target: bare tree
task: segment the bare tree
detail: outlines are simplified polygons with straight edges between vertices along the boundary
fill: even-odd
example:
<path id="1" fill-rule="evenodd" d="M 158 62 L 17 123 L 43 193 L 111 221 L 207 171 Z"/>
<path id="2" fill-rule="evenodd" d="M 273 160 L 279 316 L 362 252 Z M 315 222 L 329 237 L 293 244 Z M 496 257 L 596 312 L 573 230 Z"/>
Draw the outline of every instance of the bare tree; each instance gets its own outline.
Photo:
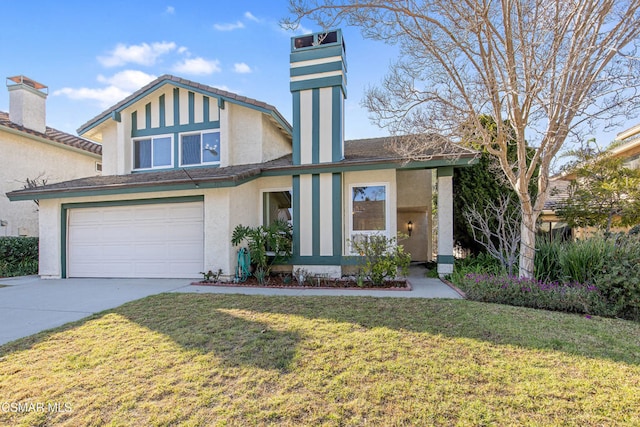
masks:
<path id="1" fill-rule="evenodd" d="M 47 184 L 48 180 L 45 176 L 45 172 L 41 172 L 37 177 L 33 178 L 27 178 L 23 181 L 19 181 L 22 185 L 24 189 L 34 189 L 43 186 Z M 33 200 L 37 207 L 39 208 L 39 200 Z"/>
<path id="2" fill-rule="evenodd" d="M 514 208 L 511 195 L 503 194 L 496 200 L 489 200 L 481 211 L 475 204 L 466 208 L 463 214 L 471 227 L 474 240 L 480 244 L 488 251 L 490 255 L 499 260 L 509 275 L 513 275 L 513 269 L 518 261 L 518 253 L 521 237 L 519 224 L 521 220 L 521 211 Z"/>
<path id="3" fill-rule="evenodd" d="M 310 18 L 326 29 L 343 22 L 360 27 L 365 37 L 399 44 L 401 57 L 378 88 L 370 88 L 364 101 L 376 122 L 394 133 L 439 133 L 455 142 L 471 136 L 485 145 L 490 154 L 496 156 L 508 181 L 517 193 L 522 212 L 519 275 L 532 278 L 535 249 L 535 225 L 549 192 L 550 164 L 567 139 L 579 141 L 597 125 L 606 128 L 619 125 L 620 119 L 634 116 L 640 106 L 634 99 L 640 86 L 639 67 L 636 52 L 640 30 L 640 0 L 327 0 L 290 0 L 290 9 L 293 15 L 285 24 L 296 25 L 304 18 Z M 493 130 L 483 127 L 479 119 L 483 115 L 493 116 L 497 125 Z M 517 155 L 515 162 L 509 161 L 507 147 L 512 138 L 514 132 Z M 536 193 L 530 191 L 528 183 L 538 172 Z M 527 143 L 536 150 L 528 158 Z M 411 156 L 416 147 L 408 147 L 406 154 Z"/>

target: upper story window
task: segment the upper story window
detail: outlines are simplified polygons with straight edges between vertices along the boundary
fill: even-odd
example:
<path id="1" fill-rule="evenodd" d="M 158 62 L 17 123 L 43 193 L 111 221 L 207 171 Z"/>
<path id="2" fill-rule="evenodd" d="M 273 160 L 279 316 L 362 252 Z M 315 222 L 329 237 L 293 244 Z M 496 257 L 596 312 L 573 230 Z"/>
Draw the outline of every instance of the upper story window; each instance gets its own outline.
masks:
<path id="1" fill-rule="evenodd" d="M 134 170 L 150 169 L 171 167 L 173 163 L 172 147 L 173 145 L 171 136 L 157 136 L 143 139 L 137 139 L 133 141 L 134 161 Z"/>
<path id="2" fill-rule="evenodd" d="M 180 148 L 180 166 L 186 166 L 219 163 L 221 147 L 220 140 L 220 131 L 214 132 L 202 132 L 185 134 L 181 135 Z"/>

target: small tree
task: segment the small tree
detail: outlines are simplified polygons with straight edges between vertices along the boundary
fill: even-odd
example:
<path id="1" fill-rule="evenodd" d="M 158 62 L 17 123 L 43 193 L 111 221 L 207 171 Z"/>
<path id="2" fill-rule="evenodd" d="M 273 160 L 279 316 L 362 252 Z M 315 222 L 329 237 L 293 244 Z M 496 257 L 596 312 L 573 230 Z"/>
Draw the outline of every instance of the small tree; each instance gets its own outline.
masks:
<path id="1" fill-rule="evenodd" d="M 556 213 L 572 227 L 596 227 L 608 234 L 613 226 L 630 226 L 640 223 L 640 170 L 625 167 L 622 158 L 613 157 L 611 153 L 587 147 L 570 153 L 576 157 L 576 161 L 571 163 L 567 169 L 575 176 L 568 188 L 568 197 L 560 203 Z"/>
<path id="2" fill-rule="evenodd" d="M 290 225 L 286 221 L 276 220 L 268 226 L 251 227 L 240 225 L 236 226 L 233 232 L 231 243 L 235 246 L 239 245 L 241 242 L 246 241 L 251 258 L 256 266 L 254 273 L 260 284 L 264 283 L 265 279 L 270 273 L 273 264 L 281 262 L 291 257 L 292 251 L 292 230 Z"/>
<path id="3" fill-rule="evenodd" d="M 472 230 L 474 240 L 484 247 L 491 256 L 498 259 L 509 275 L 513 275 L 515 266 L 518 261 L 518 255 L 520 240 L 520 219 L 521 213 L 510 194 L 506 193 L 501 195 L 497 200 L 491 200 L 486 203 L 483 209 L 479 209 L 476 205 L 468 206 L 464 212 L 464 216 Z"/>

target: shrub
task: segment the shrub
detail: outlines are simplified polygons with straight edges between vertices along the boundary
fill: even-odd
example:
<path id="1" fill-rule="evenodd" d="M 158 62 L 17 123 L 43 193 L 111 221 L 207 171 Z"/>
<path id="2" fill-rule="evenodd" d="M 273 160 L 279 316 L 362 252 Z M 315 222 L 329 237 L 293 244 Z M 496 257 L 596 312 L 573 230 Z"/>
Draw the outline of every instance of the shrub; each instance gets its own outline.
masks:
<path id="1" fill-rule="evenodd" d="M 254 275 L 260 284 L 263 284 L 270 271 L 273 264 L 283 261 L 291 257 L 292 243 L 292 232 L 291 227 L 286 221 L 276 221 L 268 226 L 263 226 L 251 227 L 239 225 L 234 229 L 231 242 L 235 246 L 239 245 L 241 242 L 246 241 L 251 258 L 256 265 Z"/>
<path id="2" fill-rule="evenodd" d="M 38 270 L 38 238 L 34 237 L 0 237 L 0 277 L 4 276 L 8 277 L 26 275 L 37 274 Z"/>
<path id="3" fill-rule="evenodd" d="M 505 273 L 504 268 L 500 262 L 500 261 L 485 252 L 481 252 L 474 256 L 469 256 L 463 259 L 456 259 L 455 261 L 453 274 L 450 276 L 450 280 L 458 286 L 462 286 L 462 282 L 465 276 L 470 273 L 499 275 Z"/>
<path id="4" fill-rule="evenodd" d="M 411 259 L 409 254 L 405 253 L 402 245 L 397 245 L 397 238 L 388 238 L 383 235 L 365 236 L 360 240 L 351 242 L 354 251 L 360 254 L 359 260 L 361 269 L 365 277 L 375 285 L 382 285 L 386 279 L 397 277 L 399 268 L 404 276 L 407 274 Z"/>
<path id="5" fill-rule="evenodd" d="M 593 278 L 593 282 L 614 310 L 617 316 L 633 320 L 640 320 L 640 239 L 636 236 L 622 236 L 615 240 L 615 249 L 605 261 L 601 268 L 600 273 Z"/>
<path id="6" fill-rule="evenodd" d="M 594 285 L 575 283 L 546 282 L 534 279 L 529 279 L 503 275 L 499 276 L 488 274 L 467 274 L 462 281 L 461 286 L 466 293 L 467 298 L 478 301 L 506 304 L 542 309 L 607 316 L 611 316 L 613 313 L 605 298 Z"/>

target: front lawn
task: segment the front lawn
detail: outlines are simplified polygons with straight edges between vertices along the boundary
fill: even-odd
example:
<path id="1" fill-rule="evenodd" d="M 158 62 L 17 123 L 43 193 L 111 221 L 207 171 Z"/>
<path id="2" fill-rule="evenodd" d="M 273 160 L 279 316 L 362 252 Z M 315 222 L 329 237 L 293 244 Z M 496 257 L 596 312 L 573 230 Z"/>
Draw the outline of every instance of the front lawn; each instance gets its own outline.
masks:
<path id="1" fill-rule="evenodd" d="M 594 425 L 636 425 L 640 417 L 640 323 L 457 300 L 443 300 L 164 294 L 136 301 L 81 321 L 0 347 L 0 424 L 5 425 L 334 425 Z"/>

